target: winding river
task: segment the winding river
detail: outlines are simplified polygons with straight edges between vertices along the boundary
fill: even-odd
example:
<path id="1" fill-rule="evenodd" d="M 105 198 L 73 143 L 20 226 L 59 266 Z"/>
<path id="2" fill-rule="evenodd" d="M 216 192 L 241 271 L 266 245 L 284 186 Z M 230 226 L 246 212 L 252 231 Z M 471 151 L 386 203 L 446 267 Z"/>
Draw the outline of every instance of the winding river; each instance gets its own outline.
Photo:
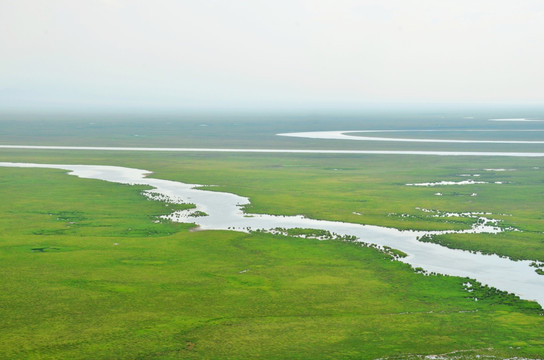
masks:
<path id="1" fill-rule="evenodd" d="M 0 145 L 0 149 L 20 149 L 43 150 L 65 150 L 88 151 L 108 151 L 131 152 L 188 152 L 221 153 L 275 153 L 286 154 L 290 153 L 299 154 L 349 154 L 372 155 L 417 155 L 440 156 L 482 156 L 505 157 L 544 157 L 544 152 L 508 152 L 502 151 L 498 152 L 484 151 L 429 151 L 407 150 L 339 150 L 317 149 L 263 149 L 241 148 L 176 148 L 138 147 L 107 147 L 85 146 L 59 146 L 37 145 Z M 285 134 L 277 134 L 282 136 L 305 137 L 294 134 L 311 134 L 309 133 L 287 133 Z M 324 140 L 329 137 L 323 137 Z M 327 132 L 330 133 L 338 133 L 336 132 Z"/>
<path id="2" fill-rule="evenodd" d="M 202 185 L 184 183 L 147 177 L 151 172 L 144 170 L 111 166 L 39 164 L 0 162 L 0 166 L 7 167 L 61 169 L 81 178 L 97 179 L 117 183 L 147 185 L 153 188 L 145 193 L 152 199 L 196 204 L 196 209 L 175 212 L 167 217 L 174 221 L 196 223 L 202 230 L 224 230 L 247 231 L 260 229 L 272 232 L 275 228 L 310 228 L 327 230 L 340 235 L 351 235 L 356 237 L 358 241 L 383 247 L 388 246 L 405 252 L 408 256 L 398 259 L 415 267 L 420 267 L 429 272 L 472 278 L 484 284 L 519 295 L 523 299 L 534 300 L 544 307 L 544 276 L 538 275 L 528 261 L 514 261 L 494 255 L 486 255 L 451 249 L 436 244 L 417 241 L 420 236 L 439 232 L 407 231 L 375 226 L 309 219 L 301 216 L 278 216 L 243 213 L 242 206 L 249 204 L 249 199 L 234 194 L 196 189 Z M 490 226 L 475 226 L 470 232 L 496 232 L 497 228 Z M 204 212 L 206 216 L 194 216 L 198 212 Z"/>
<path id="3" fill-rule="evenodd" d="M 366 141 L 408 142 L 413 143 L 448 143 L 467 144 L 471 143 L 488 144 L 544 144 L 544 141 L 514 140 L 478 140 L 456 139 L 441 139 L 419 138 L 408 138 L 388 137 L 368 136 L 354 135 L 358 134 L 401 133 L 422 132 L 509 132 L 542 132 L 544 130 L 534 129 L 529 130 L 441 130 L 362 130 L 340 131 L 323 131 L 301 132 L 286 133 L 276 134 L 280 136 L 316 139 L 343 140 Z"/>

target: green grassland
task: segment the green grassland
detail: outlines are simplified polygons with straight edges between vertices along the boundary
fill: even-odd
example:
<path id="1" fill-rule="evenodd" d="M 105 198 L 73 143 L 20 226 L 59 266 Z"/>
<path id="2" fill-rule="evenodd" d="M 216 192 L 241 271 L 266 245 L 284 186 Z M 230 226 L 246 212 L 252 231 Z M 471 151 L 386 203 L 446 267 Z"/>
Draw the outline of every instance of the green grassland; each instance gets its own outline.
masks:
<path id="1" fill-rule="evenodd" d="M 469 294 L 462 285 L 468 279 L 440 276 L 426 276 L 374 249 L 337 241 L 321 241 L 266 234 L 248 234 L 222 231 L 190 232 L 188 224 L 155 223 L 156 217 L 171 210 L 163 203 L 146 200 L 140 193 L 142 188 L 71 177 L 58 170 L 2 169 L 1 235 L 0 258 L 2 277 L 0 284 L 0 358 L 127 358 L 209 358 L 330 359 L 335 358 L 372 359 L 380 357 L 409 358 L 416 354 L 445 354 L 470 358 L 478 354 L 500 358 L 518 356 L 536 358 L 544 355 L 542 310 L 533 303 L 483 288 Z"/>
<path id="2" fill-rule="evenodd" d="M 335 240 L 322 241 L 260 233 L 249 234 L 217 231 L 192 232 L 192 225 L 157 221 L 159 216 L 190 205 L 170 205 L 145 199 L 141 194 L 144 188 L 76 178 L 57 170 L 0 168 L 0 358 L 102 358 L 337 359 L 415 358 L 422 354 L 446 354 L 450 357 L 544 358 L 544 317 L 539 305 L 473 283 L 474 292 L 468 292 L 463 284 L 470 280 L 444 276 L 427 276 L 377 250 Z M 542 158 L 261 154 L 13 150 L 0 149 L 0 161 L 19 162 L 115 165 L 151 170 L 154 177 L 215 186 L 207 190 L 226 191 L 251 198 L 247 212 L 286 215 L 302 214 L 314 218 L 419 230 L 467 229 L 476 221 L 472 218 L 435 217 L 421 208 L 449 212 L 491 212 L 503 228 L 518 228 L 496 235 L 442 235 L 430 239 L 447 246 L 499 254 L 513 258 L 544 261 L 544 162 Z M 0 143 L 115 146 L 240 147 L 428 150 L 435 145 L 325 141 L 275 137 L 275 132 L 350 129 L 384 128 L 396 124 L 393 114 L 384 122 L 366 123 L 345 117 L 337 121 L 301 118 L 256 124 L 252 118 L 219 120 L 197 117 L 179 123 L 164 117 L 150 125 L 149 119 L 117 122 L 79 118 L 75 127 L 69 118 L 52 122 L 3 117 Z M 539 145 L 473 145 L 460 149 L 445 143 L 439 150 L 520 151 L 543 151 Z M 460 174 L 480 174 L 472 179 L 490 183 L 464 186 L 414 187 L 406 183 L 467 180 Z M 434 127 L 446 124 L 463 128 L 467 123 L 446 117 Z M 536 139 L 535 134 L 514 134 L 523 139 Z M 483 171 L 492 168 L 516 169 L 508 172 Z M 422 128 L 429 118 L 423 118 L 413 128 Z M 495 123 L 494 128 L 508 129 L 509 124 Z M 302 230 L 291 235 L 313 233 Z"/>

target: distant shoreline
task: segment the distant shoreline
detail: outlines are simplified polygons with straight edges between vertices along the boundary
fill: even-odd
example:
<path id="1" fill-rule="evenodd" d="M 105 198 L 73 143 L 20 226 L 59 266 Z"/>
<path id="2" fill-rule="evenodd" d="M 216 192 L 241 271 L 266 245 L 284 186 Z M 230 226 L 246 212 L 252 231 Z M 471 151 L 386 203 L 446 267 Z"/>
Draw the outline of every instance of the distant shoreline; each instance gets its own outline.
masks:
<path id="1" fill-rule="evenodd" d="M 415 151 L 393 150 L 326 150 L 304 149 L 246 149 L 234 148 L 230 149 L 226 148 L 168 148 L 146 147 L 104 147 L 82 146 L 53 146 L 31 145 L 0 145 L 0 149 L 18 149 L 41 150 L 65 150 L 88 151 L 121 151 L 162 152 L 206 152 L 229 153 L 283 153 L 306 154 L 349 154 L 372 155 L 416 155 L 439 156 L 487 156 L 510 157 L 544 157 L 544 152 L 500 152 L 448 151 Z"/>
<path id="2" fill-rule="evenodd" d="M 544 131 L 539 129 L 509 130 L 433 130 L 424 129 L 420 130 L 360 130 L 338 131 L 319 131 L 303 132 L 281 133 L 276 135 L 290 137 L 316 139 L 341 140 L 362 141 L 402 142 L 427 143 L 446 143 L 469 144 L 475 143 L 478 144 L 544 144 L 544 141 L 518 140 L 479 140 L 457 139 L 440 139 L 404 138 L 384 137 L 368 136 L 352 135 L 350 134 L 369 133 L 375 134 L 378 133 L 394 133 L 399 132 L 404 133 L 409 132 L 447 132 L 451 131 L 464 132 L 535 132 L 539 132 Z"/>

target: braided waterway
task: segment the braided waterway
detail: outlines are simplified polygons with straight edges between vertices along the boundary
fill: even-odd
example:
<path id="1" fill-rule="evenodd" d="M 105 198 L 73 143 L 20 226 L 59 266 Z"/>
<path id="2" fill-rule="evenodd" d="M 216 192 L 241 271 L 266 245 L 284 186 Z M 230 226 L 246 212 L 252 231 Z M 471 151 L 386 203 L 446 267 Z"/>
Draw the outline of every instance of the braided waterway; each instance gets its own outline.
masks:
<path id="1" fill-rule="evenodd" d="M 468 277 L 495 288 L 513 293 L 524 299 L 537 301 L 544 308 L 544 276 L 538 275 L 530 265 L 531 261 L 515 261 L 495 255 L 487 255 L 443 247 L 437 244 L 418 241 L 419 237 L 428 234 L 439 234 L 445 232 L 403 231 L 396 229 L 367 225 L 310 219 L 300 216 L 279 216 L 244 213 L 242 207 L 249 204 L 249 199 L 234 194 L 201 189 L 202 185 L 191 184 L 147 177 L 152 172 L 138 169 L 110 166 L 37 164 L 0 162 L 0 166 L 7 167 L 62 169 L 77 177 L 134 185 L 147 185 L 153 188 L 145 193 L 152 199 L 163 200 L 179 203 L 191 203 L 196 205 L 195 209 L 173 212 L 167 218 L 173 221 L 194 223 L 204 230 L 224 230 L 245 231 L 258 230 L 273 231 L 278 228 L 288 229 L 295 228 L 308 228 L 325 230 L 343 236 L 355 236 L 357 241 L 382 247 L 386 246 L 403 251 L 407 256 L 398 260 L 416 267 L 420 267 L 429 272 L 434 272 L 453 276 Z M 476 225 L 469 230 L 447 232 L 480 233 L 484 232 L 493 233 L 501 230 L 484 222 Z"/>

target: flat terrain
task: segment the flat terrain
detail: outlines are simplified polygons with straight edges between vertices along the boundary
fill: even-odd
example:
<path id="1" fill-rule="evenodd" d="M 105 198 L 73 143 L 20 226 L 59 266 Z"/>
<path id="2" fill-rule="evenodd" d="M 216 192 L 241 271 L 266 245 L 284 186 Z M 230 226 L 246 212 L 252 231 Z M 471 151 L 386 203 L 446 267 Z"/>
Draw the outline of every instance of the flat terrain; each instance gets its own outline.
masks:
<path id="1" fill-rule="evenodd" d="M 539 305 L 480 286 L 471 280 L 442 276 L 426 276 L 376 250 L 342 242 L 309 240 L 262 234 L 226 232 L 190 232 L 191 225 L 156 222 L 159 215 L 169 213 L 174 206 L 148 200 L 139 193 L 144 189 L 66 176 L 62 171 L 1 168 L 0 241 L 0 343 L 0 357 L 7 358 L 332 358 L 413 358 L 417 355 L 445 354 L 449 357 L 492 356 L 496 358 L 544 358 L 544 317 Z M 544 159 L 509 158 L 381 156 L 137 153 L 0 150 L 0 161 L 119 165 L 155 171 L 154 177 L 218 186 L 213 188 L 250 197 L 251 212 L 292 215 L 411 229 L 468 229 L 476 218 L 438 216 L 422 208 L 447 212 L 489 212 L 508 231 L 495 235 L 445 235 L 431 239 L 449 246 L 500 254 L 516 259 L 544 260 L 543 224 Z M 139 129 L 129 122 L 106 124 L 96 134 L 66 123 L 64 137 L 58 122 L 36 123 L 40 131 L 25 131 L 8 121 L 0 143 L 75 145 L 155 146 L 189 146 L 224 147 L 237 142 L 240 146 L 329 148 L 368 148 L 366 142 L 317 144 L 317 140 L 275 139 L 274 131 L 338 130 L 339 123 L 312 129 L 303 120 L 288 128 L 279 122 L 255 125 L 255 138 L 243 134 L 221 137 L 218 129 L 199 138 L 198 133 L 213 127 L 213 120 L 176 123 L 168 131 L 139 140 Z M 472 179 L 488 183 L 462 186 L 416 187 L 405 184 Z M 518 145 L 507 151 L 542 151 L 542 147 Z M 195 125 L 191 133 L 180 131 L 187 124 Z M 415 148 L 413 144 L 396 144 L 400 149 Z M 485 150 L 506 150 L 494 144 Z M 475 291 L 467 292 L 466 282 L 471 282 Z M 381 142 L 373 147 L 393 148 Z M 470 149 L 484 149 L 482 145 L 470 145 Z M 506 172 L 483 169 L 514 169 Z M 366 124 L 353 124 L 360 129 Z"/>
<path id="2" fill-rule="evenodd" d="M 305 139 L 275 136 L 279 133 L 312 131 L 367 130 L 411 130 L 414 138 L 422 137 L 482 140 L 542 140 L 543 133 L 530 130 L 543 130 L 543 122 L 495 122 L 487 120 L 493 118 L 523 116 L 530 118 L 542 118 L 542 109 L 440 109 L 421 111 L 408 110 L 404 111 L 368 111 L 364 113 L 303 113 L 287 114 L 237 113 L 205 114 L 137 113 L 133 114 L 87 113 L 60 114 L 50 113 L 24 114 L 0 112 L 0 144 L 88 146 L 242 148 L 389 150 L 496 151 L 513 151 L 542 152 L 543 145 L 470 144 L 461 147 L 457 144 L 378 142 Z M 405 133 L 387 133 L 388 137 L 407 137 Z M 443 133 L 430 133 L 420 130 L 448 130 Z M 512 132 L 508 130 L 525 130 L 522 132 Z M 477 131 L 466 133 L 467 129 Z"/>

